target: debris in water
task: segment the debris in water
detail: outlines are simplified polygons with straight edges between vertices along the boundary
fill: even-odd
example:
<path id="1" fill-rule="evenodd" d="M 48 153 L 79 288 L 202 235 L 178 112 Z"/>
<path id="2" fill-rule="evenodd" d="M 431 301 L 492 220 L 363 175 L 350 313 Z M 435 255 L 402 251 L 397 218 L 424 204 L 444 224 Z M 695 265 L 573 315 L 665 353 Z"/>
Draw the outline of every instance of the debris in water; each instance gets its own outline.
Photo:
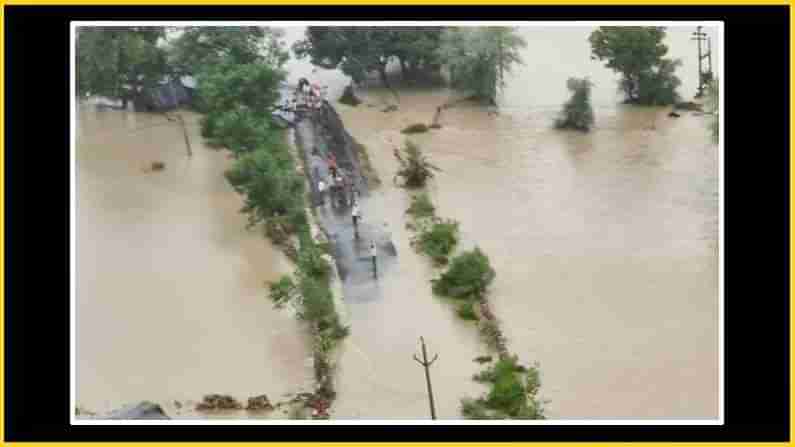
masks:
<path id="1" fill-rule="evenodd" d="M 158 162 L 152 162 L 151 166 L 151 170 L 154 171 L 159 171 L 164 170 L 165 166 L 165 163 L 160 161 L 156 161 Z"/>
<path id="2" fill-rule="evenodd" d="M 200 411 L 215 410 L 238 410 L 243 408 L 239 402 L 231 396 L 228 395 L 212 394 L 203 396 L 203 401 L 196 406 L 196 409 Z"/>
<path id="3" fill-rule="evenodd" d="M 248 404 L 245 410 L 252 411 L 269 411 L 274 409 L 273 405 L 269 401 L 267 396 L 265 394 L 257 396 L 248 398 Z"/>

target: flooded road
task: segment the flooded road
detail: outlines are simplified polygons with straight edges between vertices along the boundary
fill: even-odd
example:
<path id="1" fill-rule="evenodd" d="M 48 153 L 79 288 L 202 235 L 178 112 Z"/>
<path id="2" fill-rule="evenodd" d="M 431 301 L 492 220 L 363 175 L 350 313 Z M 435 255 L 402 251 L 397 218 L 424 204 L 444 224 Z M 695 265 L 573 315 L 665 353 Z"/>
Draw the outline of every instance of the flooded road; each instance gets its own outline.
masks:
<path id="1" fill-rule="evenodd" d="M 239 213 L 243 200 L 228 184 L 222 173 L 230 165 L 225 153 L 205 148 L 198 133 L 197 114 L 184 113 L 191 135 L 193 157 L 188 159 L 181 129 L 160 115 L 95 109 L 91 104 L 79 108 L 77 128 L 77 268 L 76 325 L 77 403 L 89 410 L 103 412 L 145 399 L 161 403 L 171 417 L 198 417 L 190 412 L 177 412 L 172 401 L 200 400 L 204 394 L 227 393 L 241 400 L 264 393 L 276 402 L 283 393 L 300 391 L 313 382 L 304 329 L 287 313 L 273 309 L 263 283 L 291 270 L 289 261 L 257 231 L 245 231 L 246 217 Z M 163 171 L 146 173 L 144 169 L 156 160 L 166 163 Z"/>
<path id="2" fill-rule="evenodd" d="M 498 275 L 489 297 L 507 335 L 509 348 L 525 363 L 540 361 L 542 380 L 541 398 L 549 399 L 548 418 L 716 418 L 718 377 L 718 157 L 708 133 L 706 117 L 683 113 L 680 119 L 667 118 L 668 109 L 619 106 L 614 74 L 589 56 L 588 28 L 526 28 L 525 66 L 515 70 L 500 101 L 500 116 L 490 116 L 484 108 L 464 104 L 442 112 L 441 129 L 412 137 L 443 171 L 429 189 L 440 215 L 461 221 L 462 250 L 478 244 L 490 257 Z M 227 393 L 241 399 L 264 393 L 276 401 L 284 393 L 306 390 L 313 377 L 305 331 L 288 313 L 273 309 L 263 283 L 291 270 L 289 263 L 258 231 L 246 231 L 241 199 L 225 181 L 226 154 L 203 148 L 196 124 L 190 127 L 194 156 L 187 159 L 181 130 L 161 116 L 95 109 L 80 107 L 77 143 L 77 403 L 89 409 L 104 412 L 146 398 L 163 404 L 170 416 L 197 417 L 190 412 L 176 415 L 170 402 L 196 400 L 209 393 Z M 363 224 L 387 227 L 399 256 L 374 285 L 380 299 L 348 302 L 346 312 L 352 334 L 342 343 L 333 418 L 426 419 L 428 408 L 423 370 L 411 357 L 419 350 L 417 338 L 424 335 L 430 354 L 440 354 L 431 371 L 439 419 L 459 418 L 459 398 L 479 395 L 485 388 L 470 379 L 480 368 L 472 359 L 487 352 L 472 323 L 459 320 L 451 304 L 432 296 L 429 282 L 436 274 L 427 260 L 411 250 L 404 212 L 409 203 L 408 193 L 390 184 L 397 167 L 391 150 L 405 139 L 399 130 L 416 122 L 430 122 L 437 107 L 455 95 L 446 89 L 402 89 L 398 112 L 381 113 L 381 105 L 392 97 L 375 87 L 362 94 L 367 103 L 355 108 L 334 104 L 350 133 L 366 146 L 383 183 L 363 206 Z M 589 134 L 555 131 L 550 126 L 568 95 L 564 84 L 568 76 L 591 76 L 597 128 Z M 696 89 L 695 43 L 688 40 L 693 28 L 668 29 L 672 57 L 683 57 L 681 94 L 688 100 Z M 329 86 L 329 98 L 337 98 L 348 81 L 341 73 L 293 60 L 288 63 L 289 83 L 303 76 Z M 303 28 L 288 28 L 286 42 L 302 38 Z M 154 161 L 166 162 L 164 172 L 143 172 Z M 196 123 L 198 116 L 187 114 L 186 121 Z"/>
<path id="3" fill-rule="evenodd" d="M 641 108 L 619 105 L 614 74 L 598 62 L 589 60 L 588 28 L 538 28 L 521 30 L 529 45 L 524 54 L 527 65 L 515 71 L 500 101 L 500 116 L 490 116 L 484 108 L 464 105 L 442 112 L 442 129 L 412 137 L 443 171 L 430 189 L 440 215 L 460 220 L 466 249 L 477 243 L 490 257 L 498 274 L 489 296 L 502 323 L 511 349 L 525 362 L 540 361 L 543 384 L 540 397 L 550 400 L 546 414 L 551 418 L 716 418 L 718 413 L 718 157 L 707 130 L 707 118 L 686 113 L 679 120 L 666 117 L 669 108 Z M 353 325 L 369 361 L 379 367 L 370 377 L 379 377 L 383 398 L 373 397 L 379 386 L 361 386 L 365 373 L 344 363 L 340 380 L 351 384 L 349 389 L 340 388 L 339 407 L 349 398 L 361 402 L 384 401 L 377 410 L 393 416 L 397 405 L 387 387 L 402 386 L 417 391 L 417 410 L 423 409 L 421 369 L 408 358 L 418 335 L 423 335 L 441 355 L 432 372 L 441 389 L 437 399 L 446 417 L 457 417 L 457 399 L 471 392 L 472 355 L 478 344 L 474 329 L 456 321 L 451 307 L 431 297 L 427 281 L 434 275 L 422 259 L 406 259 L 404 246 L 399 270 L 388 278 L 393 297 L 361 307 L 351 306 L 350 312 L 361 317 Z M 398 167 L 390 152 L 405 138 L 398 132 L 411 123 L 431 121 L 436 107 L 453 96 L 448 90 L 401 90 L 399 112 L 380 113 L 380 106 L 390 95 L 371 88 L 363 98 L 379 107 L 337 107 L 350 132 L 370 149 L 370 156 L 386 185 L 379 191 L 378 214 L 394 222 L 404 222 L 402 214 L 409 202 L 406 193 L 388 184 Z M 594 94 L 596 129 L 588 134 L 556 131 L 550 127 L 567 96 L 566 77 L 588 75 L 596 83 Z M 681 94 L 688 100 L 696 90 L 695 45 L 688 40 L 691 28 L 668 30 L 672 57 L 683 57 Z M 408 235 L 398 230 L 394 240 L 406 242 Z M 346 378 L 355 369 L 356 379 Z"/>

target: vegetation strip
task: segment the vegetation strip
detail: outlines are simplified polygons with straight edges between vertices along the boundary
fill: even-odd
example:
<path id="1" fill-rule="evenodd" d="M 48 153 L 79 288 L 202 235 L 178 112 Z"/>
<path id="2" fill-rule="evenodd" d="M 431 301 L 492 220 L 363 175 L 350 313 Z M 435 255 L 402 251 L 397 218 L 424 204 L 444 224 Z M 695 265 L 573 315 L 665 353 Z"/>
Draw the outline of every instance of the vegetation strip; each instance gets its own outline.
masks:
<path id="1" fill-rule="evenodd" d="M 317 388 L 312 398 L 306 399 L 306 405 L 315 409 L 314 417 L 327 418 L 329 408 L 336 394 L 333 387 L 330 353 L 338 341 L 347 335 L 348 329 L 342 326 L 335 308 L 330 283 L 332 269 L 322 242 L 313 239 L 308 212 L 304 169 L 299 168 L 287 142 L 285 132 L 273 123 L 272 112 L 279 96 L 279 89 L 286 76 L 281 67 L 287 57 L 277 45 L 270 45 L 268 54 L 262 55 L 259 45 L 247 53 L 248 46 L 244 45 L 211 65 L 203 66 L 197 75 L 200 110 L 205 114 L 202 120 L 202 135 L 212 143 L 230 149 L 236 161 L 226 174 L 227 180 L 244 199 L 243 212 L 248 215 L 250 228 L 263 223 L 267 235 L 296 264 L 296 272 L 268 285 L 270 296 L 278 308 L 292 302 L 300 319 L 308 324 L 312 337 L 315 377 Z M 192 40 L 179 42 L 187 46 L 200 39 L 201 32 L 213 34 L 207 38 L 218 38 L 217 29 L 199 28 L 186 35 Z M 240 42 L 232 38 L 241 37 L 237 28 L 229 31 L 229 43 Z M 259 35 L 250 37 L 257 40 Z"/>
<path id="2" fill-rule="evenodd" d="M 535 397 L 541 384 L 537 364 L 528 368 L 519 365 L 517 356 L 512 356 L 508 351 L 505 338 L 487 300 L 487 288 L 496 276 L 487 256 L 477 247 L 469 251 L 462 252 L 450 259 L 459 241 L 459 223 L 453 220 L 439 218 L 427 192 L 421 191 L 412 196 L 410 205 L 406 212 L 413 220 L 406 226 L 416 234 L 411 243 L 415 250 L 430 257 L 436 266 L 448 265 L 438 278 L 431 281 L 433 293 L 437 295 L 452 298 L 457 301 L 456 314 L 464 320 L 476 321 L 484 342 L 498 353 L 498 361 L 472 378 L 478 382 L 491 384 L 491 391 L 486 395 L 475 399 L 463 398 L 461 404 L 461 412 L 464 417 L 475 419 L 543 419 L 543 404 Z M 396 176 L 402 177 L 405 188 L 422 189 L 433 175 L 434 167 L 426 160 L 418 146 L 407 140 L 401 153 L 396 151 L 395 155 L 402 167 Z M 493 358 L 484 356 L 474 359 L 479 363 L 490 363 Z"/>

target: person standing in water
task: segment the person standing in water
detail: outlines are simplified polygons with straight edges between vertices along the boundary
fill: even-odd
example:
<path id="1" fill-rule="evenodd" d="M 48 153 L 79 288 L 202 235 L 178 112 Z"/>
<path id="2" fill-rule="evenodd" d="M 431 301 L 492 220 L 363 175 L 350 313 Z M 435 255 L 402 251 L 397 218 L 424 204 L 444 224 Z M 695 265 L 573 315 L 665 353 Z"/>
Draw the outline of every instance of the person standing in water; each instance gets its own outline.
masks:
<path id="1" fill-rule="evenodd" d="M 370 249 L 370 255 L 372 260 L 373 268 L 373 274 L 377 279 L 377 250 L 376 245 L 374 240 L 372 241 L 371 241 L 369 249 Z"/>

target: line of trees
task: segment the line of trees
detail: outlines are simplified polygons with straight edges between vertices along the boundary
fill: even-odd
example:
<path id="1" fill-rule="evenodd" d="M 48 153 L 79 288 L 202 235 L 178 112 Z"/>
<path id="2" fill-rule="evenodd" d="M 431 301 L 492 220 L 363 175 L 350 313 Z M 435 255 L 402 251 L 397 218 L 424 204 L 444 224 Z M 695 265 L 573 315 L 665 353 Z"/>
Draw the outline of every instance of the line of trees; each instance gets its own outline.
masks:
<path id="1" fill-rule="evenodd" d="M 292 48 L 298 58 L 308 57 L 313 64 L 326 68 L 337 68 L 357 82 L 365 80 L 370 72 L 376 72 L 388 86 L 387 68 L 391 61 L 396 61 L 404 78 L 415 78 L 425 75 L 439 75 L 443 66 L 448 69 L 452 86 L 494 104 L 509 72 L 522 62 L 521 51 L 527 44 L 514 27 L 359 27 L 308 27 L 303 40 L 296 42 Z M 85 27 L 78 30 L 78 91 L 120 99 L 126 107 L 127 102 L 164 79 L 203 73 L 213 69 L 217 72 L 229 65 L 281 67 L 289 55 L 280 42 L 281 32 L 261 27 Z M 667 33 L 664 27 L 616 26 L 598 28 L 589 37 L 593 59 L 604 61 L 607 67 L 621 74 L 619 86 L 629 103 L 648 105 L 667 105 L 678 102 L 677 88 L 682 84 L 675 73 L 681 60 L 667 58 L 668 48 L 663 42 Z"/>
<path id="2" fill-rule="evenodd" d="M 358 83 L 364 81 L 370 72 L 377 72 L 384 83 L 389 86 L 387 71 L 388 65 L 393 59 L 400 65 L 402 77 L 412 79 L 424 74 L 438 74 L 443 65 L 449 67 L 452 85 L 471 92 L 476 97 L 494 102 L 507 74 L 515 65 L 523 63 L 519 51 L 527 45 L 514 28 L 508 27 L 308 27 L 304 39 L 292 46 L 298 58 L 309 57 L 313 64 L 329 69 L 338 68 Z"/>

